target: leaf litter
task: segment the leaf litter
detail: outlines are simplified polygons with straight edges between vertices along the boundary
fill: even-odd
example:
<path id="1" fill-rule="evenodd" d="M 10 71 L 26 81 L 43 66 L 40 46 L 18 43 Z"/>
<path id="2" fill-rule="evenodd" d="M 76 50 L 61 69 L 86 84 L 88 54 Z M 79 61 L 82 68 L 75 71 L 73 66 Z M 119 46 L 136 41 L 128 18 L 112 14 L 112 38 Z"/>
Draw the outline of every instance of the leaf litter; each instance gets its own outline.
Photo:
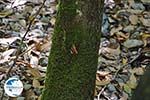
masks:
<path id="1" fill-rule="evenodd" d="M 99 53 L 99 58 L 96 77 L 95 100 L 128 100 L 132 95 L 132 91 L 137 87 L 140 76 L 144 74 L 145 69 L 149 63 L 150 53 L 150 27 L 149 23 L 150 19 L 149 15 L 150 15 L 147 3 L 150 1 L 146 0 L 142 0 L 138 3 L 133 0 L 105 0 L 105 6 L 103 16 L 102 36 L 101 41 Z M 23 80 L 24 88 L 25 88 L 22 95 L 15 99 L 19 100 L 40 99 L 43 86 L 46 69 L 48 62 L 48 57 L 51 45 L 51 35 L 53 32 L 53 28 L 54 28 L 57 4 L 55 0 L 47 0 L 44 7 L 41 10 L 41 11 L 32 23 L 31 29 L 23 42 L 22 51 L 13 70 L 11 70 L 10 76 L 16 76 Z M 16 51 L 20 45 L 21 39 L 24 35 L 30 22 L 37 11 L 40 7 L 43 0 L 2 0 L 0 3 L 0 30 L 0 81 L 0 95 L 2 94 L 2 90 L 5 80 L 5 76 L 7 72 L 9 67 L 13 64 L 15 56 Z M 9 99 L 9 97 L 5 95 L 4 99 Z"/>

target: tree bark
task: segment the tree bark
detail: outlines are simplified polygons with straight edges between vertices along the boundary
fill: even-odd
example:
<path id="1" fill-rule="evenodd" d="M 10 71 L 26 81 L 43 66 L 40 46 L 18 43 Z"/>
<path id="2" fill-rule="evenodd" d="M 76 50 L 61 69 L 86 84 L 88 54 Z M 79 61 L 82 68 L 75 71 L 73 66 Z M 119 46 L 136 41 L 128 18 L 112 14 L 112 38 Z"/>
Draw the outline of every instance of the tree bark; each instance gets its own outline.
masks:
<path id="1" fill-rule="evenodd" d="M 133 96 L 131 100 L 150 100 L 150 66 L 146 66 L 149 67 L 145 69 L 147 69 L 143 76 L 142 75 L 141 79 L 137 88 L 134 92 Z"/>
<path id="2" fill-rule="evenodd" d="M 45 82 L 45 88 L 42 95 L 42 100 L 93 100 L 94 96 L 95 82 L 95 76 L 97 68 L 98 58 L 99 43 L 100 39 L 101 28 L 102 16 L 103 12 L 104 0 L 60 0 L 57 15 L 54 32 L 52 40 L 52 45 L 50 53 Z"/>

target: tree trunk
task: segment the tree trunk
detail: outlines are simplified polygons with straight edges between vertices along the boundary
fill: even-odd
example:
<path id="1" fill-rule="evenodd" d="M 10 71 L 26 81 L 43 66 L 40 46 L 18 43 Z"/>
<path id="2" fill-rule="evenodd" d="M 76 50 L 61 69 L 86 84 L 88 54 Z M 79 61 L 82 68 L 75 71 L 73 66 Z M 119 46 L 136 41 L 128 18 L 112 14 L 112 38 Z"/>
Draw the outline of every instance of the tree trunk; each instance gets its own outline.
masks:
<path id="1" fill-rule="evenodd" d="M 132 99 L 130 100 L 150 100 L 150 66 L 146 66 L 148 67 L 146 71 L 143 76 L 142 76 L 138 86 L 137 89 L 136 89 L 134 94 L 133 95 Z"/>
<path id="2" fill-rule="evenodd" d="M 103 8 L 104 4 L 104 0 L 60 0 L 58 10 L 55 27 L 53 36 L 52 40 L 52 44 L 51 51 L 49 56 L 49 60 L 47 70 L 45 84 L 45 88 L 42 95 L 42 100 L 93 100 L 94 96 L 95 82 L 95 76 L 97 68 L 98 58 L 99 43 L 100 39 L 101 27 Z"/>

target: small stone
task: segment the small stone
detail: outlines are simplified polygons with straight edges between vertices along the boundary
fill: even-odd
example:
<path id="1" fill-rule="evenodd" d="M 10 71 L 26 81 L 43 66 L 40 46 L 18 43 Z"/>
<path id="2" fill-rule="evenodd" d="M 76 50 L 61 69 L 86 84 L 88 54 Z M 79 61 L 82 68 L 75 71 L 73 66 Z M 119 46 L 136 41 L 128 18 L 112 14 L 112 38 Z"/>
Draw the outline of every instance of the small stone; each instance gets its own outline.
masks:
<path id="1" fill-rule="evenodd" d="M 142 46 L 144 44 L 143 41 L 134 39 L 130 39 L 132 40 L 126 40 L 123 44 L 126 48 L 130 48 Z"/>
<path id="2" fill-rule="evenodd" d="M 128 33 L 130 33 L 134 31 L 135 29 L 135 27 L 131 25 L 130 25 L 126 27 L 122 30 Z"/>
<path id="3" fill-rule="evenodd" d="M 107 36 L 109 32 L 109 29 L 108 29 L 110 25 L 108 21 L 108 17 L 104 12 L 103 17 L 102 27 L 102 31 L 103 35 L 102 33 L 103 36 Z"/>
<path id="4" fill-rule="evenodd" d="M 30 84 L 25 84 L 24 87 L 25 90 L 27 90 L 31 88 L 33 86 Z"/>
<path id="5" fill-rule="evenodd" d="M 114 85 L 110 84 L 108 86 L 109 91 L 114 92 L 116 92 L 116 89 Z"/>

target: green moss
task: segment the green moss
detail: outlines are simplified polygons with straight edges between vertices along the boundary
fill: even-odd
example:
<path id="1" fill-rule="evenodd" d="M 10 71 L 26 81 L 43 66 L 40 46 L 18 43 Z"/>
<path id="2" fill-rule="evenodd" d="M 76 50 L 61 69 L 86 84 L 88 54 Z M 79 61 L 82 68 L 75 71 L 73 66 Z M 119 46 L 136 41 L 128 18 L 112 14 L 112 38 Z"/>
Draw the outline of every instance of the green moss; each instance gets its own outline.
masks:
<path id="1" fill-rule="evenodd" d="M 60 3 L 57 15 L 56 24 L 53 37 L 52 40 L 52 44 L 51 51 L 49 57 L 49 61 L 47 69 L 45 85 L 45 88 L 42 95 L 42 100 L 93 100 L 94 95 L 95 81 L 95 75 L 97 67 L 98 52 L 100 32 L 101 24 L 100 25 L 101 18 L 97 17 L 96 20 L 93 16 L 98 16 L 100 15 L 99 11 L 93 11 L 93 9 L 87 7 L 93 7 L 98 5 L 93 5 L 93 0 L 88 0 L 82 1 L 82 4 L 80 0 L 61 0 Z M 83 16 L 78 16 L 77 9 L 79 9 L 83 12 Z M 95 4 L 99 2 L 94 0 Z M 80 1 L 77 5 L 76 1 Z M 83 4 L 84 2 L 84 6 L 80 6 L 83 5 Z M 99 21 L 99 23 L 96 22 Z M 103 7 L 103 2 L 102 5 Z"/>

